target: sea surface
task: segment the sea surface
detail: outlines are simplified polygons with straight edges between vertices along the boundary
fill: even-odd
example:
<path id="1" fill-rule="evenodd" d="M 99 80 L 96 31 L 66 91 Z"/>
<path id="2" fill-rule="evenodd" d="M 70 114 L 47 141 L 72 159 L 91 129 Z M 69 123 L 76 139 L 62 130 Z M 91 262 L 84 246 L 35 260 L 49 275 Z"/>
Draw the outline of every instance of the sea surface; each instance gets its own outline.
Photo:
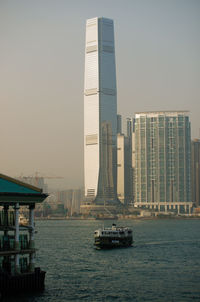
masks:
<path id="1" fill-rule="evenodd" d="M 136 301 L 171 302 L 200 301 L 200 219 L 162 219 L 158 220 L 121 220 L 116 222 L 118 226 L 128 226 L 133 229 L 134 241 L 133 247 L 108 250 L 96 250 L 93 245 L 94 240 L 93 236 L 94 230 L 102 226 L 103 221 L 87 220 L 60 220 L 36 221 L 36 228 L 38 232 L 35 236 L 36 245 L 38 249 L 36 257 L 36 264 L 46 271 L 45 291 L 41 293 L 3 299 L 3 301 L 16 302 L 53 302 L 76 301 Z M 113 221 L 105 221 L 105 226 L 110 226 Z"/>

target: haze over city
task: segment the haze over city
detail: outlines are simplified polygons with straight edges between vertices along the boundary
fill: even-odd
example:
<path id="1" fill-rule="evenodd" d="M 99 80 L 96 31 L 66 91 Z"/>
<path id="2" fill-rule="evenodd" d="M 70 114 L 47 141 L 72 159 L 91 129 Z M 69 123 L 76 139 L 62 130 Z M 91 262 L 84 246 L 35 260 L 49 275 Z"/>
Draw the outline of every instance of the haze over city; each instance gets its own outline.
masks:
<path id="1" fill-rule="evenodd" d="M 98 16 L 108 17 L 114 20 L 117 84 L 118 112 L 125 118 L 134 116 L 135 112 L 142 111 L 165 110 L 189 110 L 192 129 L 192 138 L 199 138 L 200 88 L 199 84 L 200 72 L 200 40 L 199 36 L 200 22 L 199 18 L 200 2 L 195 0 L 187 1 L 182 0 L 170 1 L 149 0 L 137 1 L 70 1 L 7 1 L 1 0 L 0 5 L 1 69 L 0 74 L 1 122 L 1 172 L 15 177 L 21 175 L 32 175 L 37 171 L 46 176 L 64 176 L 63 180 L 56 181 L 62 186 L 71 187 L 83 186 L 83 105 L 85 30 L 86 19 Z"/>

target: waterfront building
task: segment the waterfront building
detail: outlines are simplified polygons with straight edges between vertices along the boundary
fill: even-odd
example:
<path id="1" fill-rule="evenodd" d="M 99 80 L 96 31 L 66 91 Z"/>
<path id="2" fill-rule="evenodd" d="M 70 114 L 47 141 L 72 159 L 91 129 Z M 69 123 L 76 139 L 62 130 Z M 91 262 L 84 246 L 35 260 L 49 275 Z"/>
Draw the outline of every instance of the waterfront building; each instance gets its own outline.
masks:
<path id="1" fill-rule="evenodd" d="M 117 103 L 116 80 L 115 55 L 114 36 L 114 26 L 112 20 L 105 18 L 93 18 L 87 20 L 86 25 L 85 69 L 84 94 L 84 170 L 85 196 L 88 200 L 92 200 L 97 204 L 102 204 L 106 201 L 107 202 L 116 200 L 117 194 L 116 186 L 117 178 L 117 158 L 116 154 L 117 142 Z"/>
<path id="2" fill-rule="evenodd" d="M 191 175 L 191 182 L 192 196 L 192 200 L 197 208 L 198 207 L 200 206 L 200 139 L 196 139 L 192 141 L 191 152 Z"/>
<path id="3" fill-rule="evenodd" d="M 189 116 L 187 111 L 163 111 L 159 112 L 140 112 L 135 115 L 135 191 L 135 205 L 149 207 L 155 209 L 168 211 L 187 212 L 192 207 L 191 196 L 191 134 Z"/>
<path id="4" fill-rule="evenodd" d="M 70 216 L 74 214 L 79 214 L 80 212 L 80 206 L 83 199 L 84 193 L 83 195 L 83 190 L 82 188 L 80 189 L 71 189 L 54 192 L 53 191 L 52 198 L 54 195 L 55 199 L 55 202 L 56 208 L 59 202 L 63 204 L 68 216 Z"/>
<path id="5" fill-rule="evenodd" d="M 80 212 L 80 206 L 83 199 L 83 193 L 82 189 L 76 189 L 74 190 L 73 191 L 72 200 L 71 211 L 71 215 L 75 214 L 73 213 L 79 214 Z"/>
<path id="6" fill-rule="evenodd" d="M 35 231 L 34 214 L 35 204 L 43 202 L 43 201 L 48 195 L 43 193 L 41 189 L 22 182 L 2 174 L 0 174 L 0 209 L 1 207 L 0 216 L 0 293 L 9 293 L 39 290 L 43 289 L 44 287 L 45 272 L 40 270 L 40 268 L 35 268 L 35 254 L 36 252 L 34 238 Z M 24 207 L 29 209 L 29 220 L 24 219 L 20 220 L 20 208 Z"/>

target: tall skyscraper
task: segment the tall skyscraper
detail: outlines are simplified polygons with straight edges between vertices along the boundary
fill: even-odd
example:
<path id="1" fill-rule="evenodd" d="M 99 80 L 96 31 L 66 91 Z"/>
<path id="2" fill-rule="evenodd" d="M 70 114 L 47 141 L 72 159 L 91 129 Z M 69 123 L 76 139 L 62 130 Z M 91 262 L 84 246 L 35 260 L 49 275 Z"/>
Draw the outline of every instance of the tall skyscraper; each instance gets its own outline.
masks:
<path id="1" fill-rule="evenodd" d="M 118 199 L 123 203 L 127 205 L 133 203 L 134 199 L 133 180 L 134 182 L 133 175 L 134 168 L 133 163 L 133 155 L 132 146 L 133 144 L 135 124 L 134 119 L 127 118 L 127 136 L 119 132 L 118 131 L 117 138 L 117 189 Z M 120 123 L 121 125 L 121 120 Z"/>
<path id="2" fill-rule="evenodd" d="M 200 139 L 196 139 L 192 141 L 191 156 L 191 160 L 192 174 L 191 181 L 192 187 L 191 185 L 192 191 L 192 200 L 197 208 L 198 207 L 200 206 Z"/>
<path id="3" fill-rule="evenodd" d="M 135 119 L 133 118 L 128 118 L 126 119 L 127 125 L 127 135 L 126 150 L 125 155 L 126 159 L 125 174 L 125 189 L 126 201 L 129 205 L 129 203 L 133 203 L 134 197 L 134 191 L 133 186 L 134 176 L 133 171 L 134 173 L 133 158 L 133 145 L 135 126 Z"/>
<path id="4" fill-rule="evenodd" d="M 117 133 L 122 134 L 122 116 L 118 114 L 117 117 Z"/>
<path id="5" fill-rule="evenodd" d="M 84 170 L 85 196 L 93 200 L 97 203 L 101 204 L 105 201 L 116 200 L 116 172 L 117 168 L 116 157 L 117 125 L 117 104 L 116 81 L 115 55 L 114 38 L 114 28 L 112 20 L 105 18 L 94 18 L 87 20 L 86 25 L 85 69 L 84 96 Z"/>
<path id="6" fill-rule="evenodd" d="M 154 208 L 165 208 L 165 210 L 175 210 L 188 212 L 190 206 L 192 206 L 190 185 L 191 181 L 191 143 L 190 124 L 188 112 L 182 111 L 176 111 L 166 112 L 142 112 L 136 114 L 135 125 L 135 193 L 136 193 L 135 200 L 138 205 L 143 205 Z"/>
<path id="7" fill-rule="evenodd" d="M 120 133 L 118 133 L 117 136 L 117 195 L 119 200 L 124 204 L 125 202 L 125 138 L 124 134 Z"/>

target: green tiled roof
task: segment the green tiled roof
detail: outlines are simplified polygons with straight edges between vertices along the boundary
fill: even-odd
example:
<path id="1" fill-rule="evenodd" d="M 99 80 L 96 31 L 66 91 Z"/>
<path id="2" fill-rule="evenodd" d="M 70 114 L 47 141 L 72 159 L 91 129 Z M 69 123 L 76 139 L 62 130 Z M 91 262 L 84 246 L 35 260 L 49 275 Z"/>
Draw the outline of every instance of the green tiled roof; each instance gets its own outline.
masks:
<path id="1" fill-rule="evenodd" d="M 42 189 L 36 187 L 7 176 L 2 174 L 0 174 L 0 202 L 20 202 L 24 203 L 29 202 L 27 203 L 34 202 L 42 202 L 48 195 L 42 193 Z"/>

